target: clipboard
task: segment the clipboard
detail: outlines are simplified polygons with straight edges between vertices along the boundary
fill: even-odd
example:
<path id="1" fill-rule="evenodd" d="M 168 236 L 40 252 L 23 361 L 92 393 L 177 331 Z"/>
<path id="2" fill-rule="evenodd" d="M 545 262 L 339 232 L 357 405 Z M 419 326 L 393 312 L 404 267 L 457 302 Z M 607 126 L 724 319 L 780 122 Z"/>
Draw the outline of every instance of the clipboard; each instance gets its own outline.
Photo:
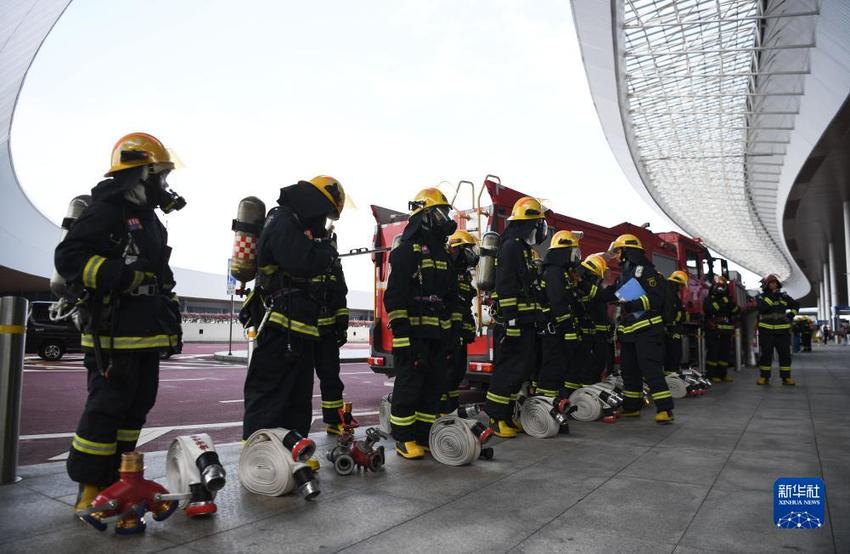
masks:
<path id="1" fill-rule="evenodd" d="M 619 300 L 628 302 L 629 301 L 635 300 L 646 294 L 645 290 L 636 278 L 631 278 L 614 293 Z M 635 319 L 639 319 L 644 313 L 644 311 L 631 312 Z"/>

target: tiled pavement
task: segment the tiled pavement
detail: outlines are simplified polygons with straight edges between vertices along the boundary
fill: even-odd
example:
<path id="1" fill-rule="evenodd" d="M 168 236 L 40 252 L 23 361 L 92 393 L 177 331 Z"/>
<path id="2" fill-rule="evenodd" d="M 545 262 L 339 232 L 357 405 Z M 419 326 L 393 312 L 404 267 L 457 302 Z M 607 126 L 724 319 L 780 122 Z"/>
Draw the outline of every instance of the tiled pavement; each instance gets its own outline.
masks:
<path id="1" fill-rule="evenodd" d="M 111 531 L 101 534 L 71 516 L 75 485 L 67 480 L 62 463 L 20 467 L 23 482 L 0 488 L 0 552 L 164 551 L 175 552 L 525 552 L 778 552 L 788 550 L 810 552 L 850 552 L 850 420 L 846 415 L 850 386 L 850 347 L 830 346 L 794 357 L 797 387 L 757 387 L 755 370 L 744 370 L 733 384 L 719 385 L 707 396 L 679 401 L 675 426 L 657 426 L 648 412 L 642 419 L 609 425 L 572 423 L 572 434 L 545 441 L 524 437 L 496 445 L 496 459 L 460 468 L 442 466 L 431 460 L 408 462 L 391 455 L 383 473 L 338 478 L 326 462 L 320 473 L 322 494 L 311 503 L 295 497 L 269 498 L 248 494 L 236 480 L 237 446 L 226 446 L 219 450 L 231 479 L 218 498 L 219 513 L 207 520 L 189 520 L 180 512 L 164 523 L 151 522 L 144 537 L 116 537 Z M 828 490 L 827 524 L 819 530 L 777 530 L 772 523 L 772 483 L 779 476 L 823 476 Z M 148 476 L 164 481 L 164 453 L 147 455 Z"/>

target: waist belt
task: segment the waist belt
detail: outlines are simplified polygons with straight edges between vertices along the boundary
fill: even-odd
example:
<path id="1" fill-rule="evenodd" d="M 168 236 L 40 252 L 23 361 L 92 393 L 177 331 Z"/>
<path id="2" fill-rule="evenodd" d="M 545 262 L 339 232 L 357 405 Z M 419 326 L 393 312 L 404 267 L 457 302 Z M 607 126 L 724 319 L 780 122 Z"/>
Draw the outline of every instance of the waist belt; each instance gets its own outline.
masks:
<path id="1" fill-rule="evenodd" d="M 417 302 L 439 305 L 443 305 L 443 300 L 440 296 L 436 295 L 430 295 L 428 296 L 414 296 L 413 299 Z"/>
<path id="2" fill-rule="evenodd" d="M 159 294 L 159 285 L 155 283 L 144 285 L 140 285 L 126 294 L 133 296 L 155 296 Z"/>

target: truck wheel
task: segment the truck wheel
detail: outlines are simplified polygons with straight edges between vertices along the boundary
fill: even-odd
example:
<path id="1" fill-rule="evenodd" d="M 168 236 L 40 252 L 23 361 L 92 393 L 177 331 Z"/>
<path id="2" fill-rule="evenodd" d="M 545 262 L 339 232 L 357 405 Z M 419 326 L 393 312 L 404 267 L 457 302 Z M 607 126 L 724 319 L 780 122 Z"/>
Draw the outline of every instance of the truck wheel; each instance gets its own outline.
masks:
<path id="1" fill-rule="evenodd" d="M 43 359 L 49 361 L 56 361 L 61 359 L 65 352 L 64 345 L 58 342 L 54 342 L 46 342 L 40 345 L 38 355 Z"/>

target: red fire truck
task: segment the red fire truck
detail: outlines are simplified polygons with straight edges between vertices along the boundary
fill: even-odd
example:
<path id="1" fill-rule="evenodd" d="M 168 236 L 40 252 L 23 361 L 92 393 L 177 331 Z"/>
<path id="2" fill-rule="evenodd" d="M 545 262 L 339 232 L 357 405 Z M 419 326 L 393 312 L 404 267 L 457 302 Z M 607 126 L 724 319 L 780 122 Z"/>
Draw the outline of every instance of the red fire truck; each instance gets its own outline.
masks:
<path id="1" fill-rule="evenodd" d="M 685 269 L 691 276 L 689 287 L 682 292 L 682 300 L 688 315 L 688 324 L 694 337 L 698 337 L 698 326 L 702 313 L 702 304 L 714 275 L 715 261 L 699 239 L 693 239 L 676 232 L 654 233 L 646 228 L 624 223 L 608 228 L 564 215 L 548 211 L 546 217 L 551 233 L 564 229 L 582 232 L 581 247 L 583 253 L 604 252 L 618 235 L 628 233 L 636 235 L 642 242 L 647 254 L 660 273 L 667 275 L 677 269 Z M 392 349 L 392 337 L 383 300 L 389 274 L 389 252 L 406 225 L 408 214 L 376 206 L 371 206 L 377 225 L 373 243 L 375 320 L 370 331 L 371 354 L 368 362 L 373 371 L 392 375 L 393 366 Z M 460 181 L 451 204 L 456 208 L 459 228 L 465 229 L 480 239 L 487 233 L 494 232 L 499 234 L 503 232 L 515 201 L 527 194 L 502 185 L 500 179 L 489 174 L 479 188 L 469 181 Z M 492 323 L 488 311 L 489 300 L 487 292 L 480 291 L 473 308 L 478 325 L 478 339 L 468 346 L 469 362 L 467 382 L 488 382 L 492 367 Z M 606 284 L 614 283 L 619 273 L 619 269 L 613 260 Z M 468 188 L 470 192 L 471 207 L 459 209 Z M 692 341 L 693 360 L 699 356 L 696 341 Z M 548 245 L 548 239 L 541 247 L 541 255 Z M 482 204 L 486 194 L 489 198 L 490 204 Z M 727 275 L 725 260 L 720 269 Z"/>

